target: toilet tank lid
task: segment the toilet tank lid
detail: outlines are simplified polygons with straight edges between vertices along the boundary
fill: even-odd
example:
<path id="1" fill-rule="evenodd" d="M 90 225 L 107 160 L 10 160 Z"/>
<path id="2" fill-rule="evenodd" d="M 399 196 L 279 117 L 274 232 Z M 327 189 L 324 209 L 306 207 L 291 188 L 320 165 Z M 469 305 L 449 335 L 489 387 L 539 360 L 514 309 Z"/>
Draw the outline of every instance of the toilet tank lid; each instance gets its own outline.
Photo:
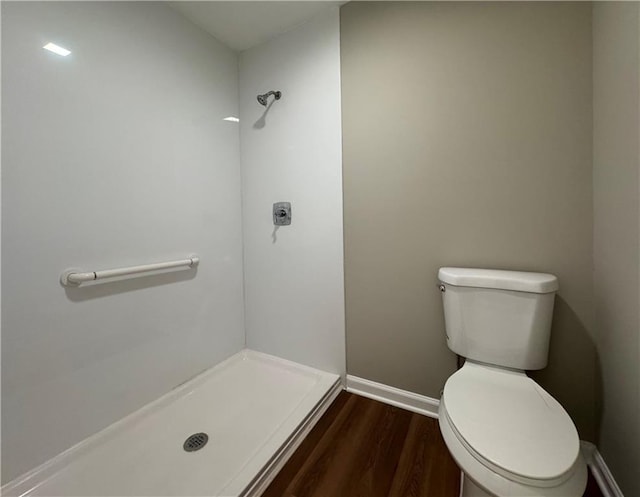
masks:
<path id="1" fill-rule="evenodd" d="M 441 282 L 456 286 L 509 290 L 534 293 L 550 293 L 555 292 L 559 289 L 558 278 L 551 274 L 531 272 L 453 267 L 441 267 L 438 273 L 438 277 Z"/>

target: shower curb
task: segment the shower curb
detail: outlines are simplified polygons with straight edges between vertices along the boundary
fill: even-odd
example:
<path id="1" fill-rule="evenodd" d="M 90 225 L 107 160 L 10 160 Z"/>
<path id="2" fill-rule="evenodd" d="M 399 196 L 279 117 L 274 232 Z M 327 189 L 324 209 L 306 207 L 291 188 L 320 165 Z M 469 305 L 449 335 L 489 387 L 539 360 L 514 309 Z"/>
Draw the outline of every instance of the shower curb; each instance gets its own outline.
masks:
<path id="1" fill-rule="evenodd" d="M 342 378 L 339 378 L 311 412 L 299 426 L 297 430 L 292 434 L 271 459 L 263 469 L 245 489 L 238 497 L 257 497 L 261 496 L 313 428 L 336 398 L 344 390 L 343 385 Z"/>

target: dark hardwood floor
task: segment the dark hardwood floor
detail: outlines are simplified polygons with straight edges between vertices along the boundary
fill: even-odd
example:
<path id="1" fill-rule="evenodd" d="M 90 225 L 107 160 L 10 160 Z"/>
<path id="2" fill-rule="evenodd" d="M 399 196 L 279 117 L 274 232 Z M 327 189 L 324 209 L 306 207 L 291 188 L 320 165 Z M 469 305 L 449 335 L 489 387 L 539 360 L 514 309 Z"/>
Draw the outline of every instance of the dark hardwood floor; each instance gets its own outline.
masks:
<path id="1" fill-rule="evenodd" d="M 458 497 L 460 471 L 448 452 L 439 432 L 437 420 L 342 391 L 330 407 L 266 491 L 263 497 L 398 497 L 423 496 Z"/>
<path id="2" fill-rule="evenodd" d="M 437 420 L 342 391 L 265 492 L 264 497 L 458 497 L 460 474 L 459 469 L 449 454 L 440 433 Z M 603 497 L 591 475 L 585 497 Z"/>

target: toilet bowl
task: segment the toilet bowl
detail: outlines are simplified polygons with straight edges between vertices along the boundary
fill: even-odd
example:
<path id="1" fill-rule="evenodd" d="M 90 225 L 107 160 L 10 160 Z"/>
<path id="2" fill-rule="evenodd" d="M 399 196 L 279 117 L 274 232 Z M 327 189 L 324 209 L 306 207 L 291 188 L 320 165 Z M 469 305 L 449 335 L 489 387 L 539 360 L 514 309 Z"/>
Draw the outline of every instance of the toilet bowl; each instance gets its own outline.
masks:
<path id="1" fill-rule="evenodd" d="M 441 268 L 438 274 L 444 309 L 447 344 L 451 350 L 466 358 L 465 365 L 446 380 L 439 409 L 439 425 L 446 445 L 462 471 L 461 497 L 582 497 L 587 481 L 587 468 L 580 452 L 580 441 L 575 425 L 566 411 L 551 395 L 525 374 L 525 370 L 546 368 L 554 298 L 558 287 L 557 277 L 549 274 L 466 268 Z"/>
<path id="2" fill-rule="evenodd" d="M 446 445 L 464 474 L 461 497 L 507 496 L 581 497 L 586 485 L 587 475 L 586 465 L 581 455 L 578 435 L 572 420 L 558 402 L 522 372 L 507 370 L 467 361 L 464 366 L 447 381 L 439 409 L 439 424 Z"/>

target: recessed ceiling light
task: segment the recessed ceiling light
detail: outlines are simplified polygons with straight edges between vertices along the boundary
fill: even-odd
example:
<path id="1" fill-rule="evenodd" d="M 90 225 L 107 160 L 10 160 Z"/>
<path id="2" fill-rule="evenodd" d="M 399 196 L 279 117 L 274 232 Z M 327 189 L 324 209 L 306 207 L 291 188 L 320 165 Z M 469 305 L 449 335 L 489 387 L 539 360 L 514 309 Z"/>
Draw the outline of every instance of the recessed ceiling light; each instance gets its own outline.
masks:
<path id="1" fill-rule="evenodd" d="M 223 120 L 231 122 L 239 122 L 239 118 L 232 116 L 230 116 L 223 119 Z"/>
<path id="2" fill-rule="evenodd" d="M 41 47 L 56 54 L 64 57 L 68 56 L 71 52 L 70 50 L 64 48 L 57 45 L 53 43 L 49 42 L 45 46 Z"/>

